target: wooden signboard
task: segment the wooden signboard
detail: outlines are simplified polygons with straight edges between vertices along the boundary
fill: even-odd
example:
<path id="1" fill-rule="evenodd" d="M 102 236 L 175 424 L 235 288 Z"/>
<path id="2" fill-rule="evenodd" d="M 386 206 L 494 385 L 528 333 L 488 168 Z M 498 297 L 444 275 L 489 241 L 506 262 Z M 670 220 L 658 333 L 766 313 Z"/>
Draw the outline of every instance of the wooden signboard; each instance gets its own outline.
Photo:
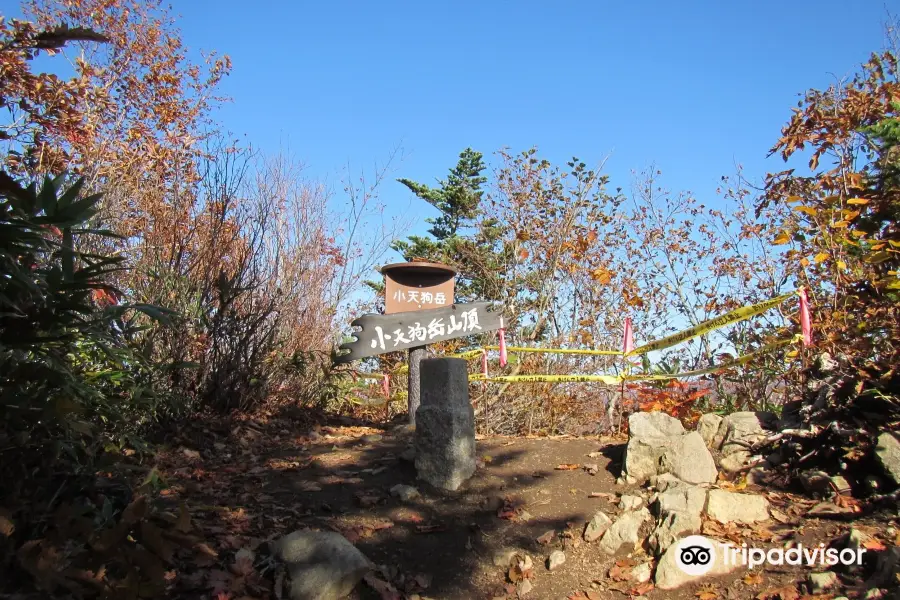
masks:
<path id="1" fill-rule="evenodd" d="M 371 356 L 423 346 L 427 344 L 500 329 L 502 325 L 502 310 L 492 310 L 489 301 L 467 304 L 455 304 L 442 308 L 419 311 L 411 311 L 386 315 L 368 314 L 354 320 L 351 325 L 363 329 L 353 333 L 357 340 L 340 346 L 340 351 L 350 351 L 338 355 L 334 362 L 345 363 Z"/>
<path id="2" fill-rule="evenodd" d="M 437 263 L 421 262 L 408 262 L 389 265 L 382 268 L 381 272 L 385 277 L 385 314 L 391 314 L 440 308 L 452 305 L 454 301 L 455 270 L 451 267 Z"/>

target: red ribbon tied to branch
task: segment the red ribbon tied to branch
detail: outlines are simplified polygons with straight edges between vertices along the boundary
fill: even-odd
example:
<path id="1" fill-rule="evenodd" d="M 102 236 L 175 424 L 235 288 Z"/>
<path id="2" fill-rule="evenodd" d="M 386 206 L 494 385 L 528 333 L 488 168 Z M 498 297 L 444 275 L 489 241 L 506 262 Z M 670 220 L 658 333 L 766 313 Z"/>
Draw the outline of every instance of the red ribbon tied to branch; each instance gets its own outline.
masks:
<path id="1" fill-rule="evenodd" d="M 389 374 L 384 374 L 382 382 L 382 390 L 384 395 L 386 399 L 390 399 L 390 378 Z"/>
<path id="2" fill-rule="evenodd" d="M 488 359 L 486 350 L 482 350 L 481 360 L 482 366 L 482 371 L 485 378 L 488 378 Z"/>

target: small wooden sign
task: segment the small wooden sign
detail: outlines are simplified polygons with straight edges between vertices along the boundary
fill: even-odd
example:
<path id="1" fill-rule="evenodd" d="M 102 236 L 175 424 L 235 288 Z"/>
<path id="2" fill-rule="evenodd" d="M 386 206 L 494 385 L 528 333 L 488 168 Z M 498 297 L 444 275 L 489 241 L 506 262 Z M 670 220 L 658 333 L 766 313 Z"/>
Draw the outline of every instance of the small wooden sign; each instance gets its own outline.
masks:
<path id="1" fill-rule="evenodd" d="M 452 305 L 454 301 L 455 285 L 455 270 L 447 265 L 425 262 L 408 262 L 389 265 L 382 268 L 381 272 L 385 277 L 385 314 L 391 314 L 440 308 Z"/>
<path id="2" fill-rule="evenodd" d="M 426 345 L 432 343 L 500 329 L 502 325 L 502 310 L 492 310 L 489 301 L 467 304 L 456 304 L 441 308 L 384 315 L 368 314 L 354 320 L 351 325 L 362 329 L 352 334 L 357 341 L 342 344 L 339 350 L 348 352 L 338 355 L 334 362 L 344 363 L 363 358 Z"/>

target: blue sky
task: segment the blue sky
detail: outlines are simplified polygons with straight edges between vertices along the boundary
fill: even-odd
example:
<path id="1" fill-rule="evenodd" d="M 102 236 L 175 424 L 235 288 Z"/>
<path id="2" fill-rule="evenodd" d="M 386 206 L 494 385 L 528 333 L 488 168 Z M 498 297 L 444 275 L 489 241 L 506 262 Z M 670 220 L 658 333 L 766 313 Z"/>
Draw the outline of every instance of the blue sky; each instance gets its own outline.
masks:
<path id="1" fill-rule="evenodd" d="M 712 204 L 720 175 L 733 173 L 736 162 L 744 165 L 747 176 L 760 177 L 782 163 L 764 159 L 802 91 L 823 86 L 850 72 L 883 44 L 883 22 L 899 3 L 816 1 L 692 2 L 256 2 L 250 11 L 246 2 L 193 0 L 173 3 L 189 45 L 217 49 L 231 55 L 235 68 L 224 89 L 234 101 L 222 110 L 225 125 L 268 152 L 285 143 L 308 164 L 310 175 L 337 178 L 344 165 L 367 169 L 400 144 L 406 154 L 395 175 L 428 182 L 443 176 L 465 146 L 490 154 L 504 145 L 520 151 L 536 144 L 544 156 L 560 163 L 575 155 L 591 165 L 611 153 L 606 169 L 614 186 L 630 186 L 631 171 L 656 163 L 670 189 L 688 189 Z M 382 197 L 391 212 L 408 208 L 411 194 L 393 180 L 383 186 Z M 431 216 L 431 208 L 417 201 L 416 217 Z"/>
<path id="2" fill-rule="evenodd" d="M 224 83 L 224 92 L 233 99 L 219 114 L 224 127 L 269 153 L 286 146 L 309 166 L 306 174 L 338 184 L 343 167 L 370 170 L 399 144 L 405 153 L 393 174 L 429 183 L 444 175 L 467 145 L 489 155 L 504 145 L 520 151 L 536 144 L 545 157 L 561 163 L 575 155 L 591 165 L 611 154 L 606 169 L 614 186 L 630 187 L 631 171 L 656 163 L 671 190 L 690 189 L 706 203 L 714 203 L 718 179 L 742 163 L 748 176 L 758 178 L 782 164 L 765 156 L 804 89 L 823 86 L 849 73 L 883 43 L 883 22 L 900 2 L 809 0 L 804 1 L 696 2 L 343 2 L 172 0 L 186 43 L 193 49 L 216 49 L 233 57 L 234 72 Z M 403 213 L 410 205 L 410 192 L 391 180 L 381 190 L 389 214 Z M 434 212 L 423 203 L 415 201 L 416 232 L 426 229 L 421 220 Z M 16 14 L 16 2 L 0 0 L 3 14 Z"/>

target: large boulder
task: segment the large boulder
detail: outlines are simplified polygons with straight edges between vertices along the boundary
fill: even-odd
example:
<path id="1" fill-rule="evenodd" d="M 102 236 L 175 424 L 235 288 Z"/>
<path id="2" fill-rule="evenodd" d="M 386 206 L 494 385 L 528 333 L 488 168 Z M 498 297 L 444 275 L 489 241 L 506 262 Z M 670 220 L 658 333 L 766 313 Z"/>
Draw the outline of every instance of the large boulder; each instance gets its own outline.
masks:
<path id="1" fill-rule="evenodd" d="M 374 567 L 370 560 L 343 536 L 335 532 L 323 532 L 307 530 L 300 530 L 292 533 L 274 542 L 272 548 L 274 557 L 284 563 L 291 581 L 289 596 L 290 600 L 338 600 L 349 595 L 358 582 Z"/>
<path id="2" fill-rule="evenodd" d="M 629 417 L 629 438 L 625 453 L 623 468 L 623 476 L 628 482 L 643 483 L 661 474 L 670 473 L 681 480 L 691 484 L 703 484 L 715 482 L 717 475 L 715 463 L 701 436 L 696 432 L 686 433 L 680 421 L 662 412 L 635 413 Z"/>
<path id="3" fill-rule="evenodd" d="M 702 523 L 700 514 L 692 514 L 684 512 L 674 511 L 667 513 L 657 521 L 656 526 L 648 541 L 650 547 L 657 556 L 662 554 L 686 534 L 698 533 L 701 529 Z"/>
<path id="4" fill-rule="evenodd" d="M 685 429 L 679 420 L 662 412 L 656 411 L 654 412 L 644 412 L 634 413 L 630 415 L 628 420 L 629 426 L 629 436 L 642 438 L 653 437 L 664 437 L 677 436 L 685 433 Z"/>
<path id="5" fill-rule="evenodd" d="M 643 483 L 660 472 L 660 460 L 665 452 L 667 450 L 678 442 L 678 437 L 630 437 L 626 448 L 623 467 L 623 475 L 627 478 L 631 478 L 638 483 Z"/>
<path id="6" fill-rule="evenodd" d="M 683 481 L 690 484 L 709 484 L 715 482 L 718 474 L 714 460 L 700 434 L 696 432 L 690 432 L 678 438 L 672 446 L 665 449 L 660 459 L 660 472 L 671 473 Z"/>

